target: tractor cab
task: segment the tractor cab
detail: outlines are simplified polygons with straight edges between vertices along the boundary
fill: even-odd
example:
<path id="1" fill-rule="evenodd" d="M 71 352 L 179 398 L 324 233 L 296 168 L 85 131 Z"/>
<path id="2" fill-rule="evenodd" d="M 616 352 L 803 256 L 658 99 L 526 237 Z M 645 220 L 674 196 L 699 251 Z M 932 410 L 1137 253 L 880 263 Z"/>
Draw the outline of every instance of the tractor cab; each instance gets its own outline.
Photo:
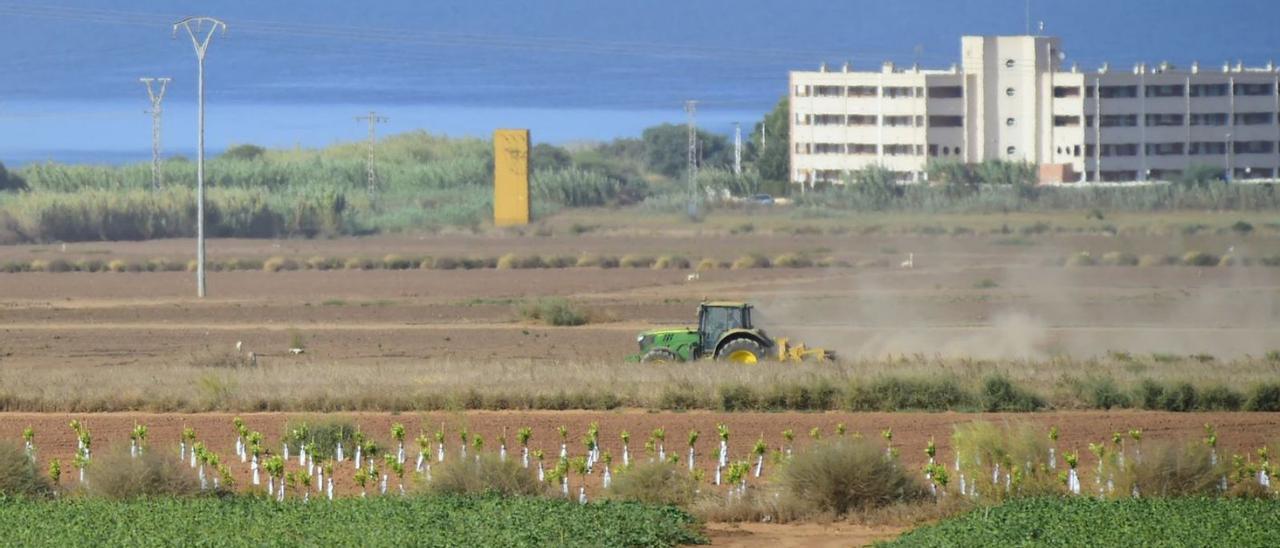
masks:
<path id="1" fill-rule="evenodd" d="M 751 305 L 743 303 L 721 302 L 704 302 L 699 305 L 699 326 L 698 331 L 702 341 L 717 341 L 727 332 L 734 330 L 748 330 L 752 329 L 751 318 Z"/>

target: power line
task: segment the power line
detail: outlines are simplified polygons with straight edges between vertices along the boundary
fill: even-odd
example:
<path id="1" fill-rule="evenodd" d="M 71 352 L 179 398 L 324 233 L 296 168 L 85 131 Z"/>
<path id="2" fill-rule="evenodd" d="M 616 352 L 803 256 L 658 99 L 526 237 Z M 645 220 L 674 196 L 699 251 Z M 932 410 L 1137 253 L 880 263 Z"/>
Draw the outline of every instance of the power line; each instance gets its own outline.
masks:
<path id="1" fill-rule="evenodd" d="M 192 42 L 198 61 L 198 128 L 197 151 L 197 293 L 200 298 L 206 297 L 205 254 L 204 153 L 204 89 L 204 62 L 208 47 L 215 33 L 220 29 L 225 33 L 227 26 L 220 20 L 210 17 L 188 17 L 173 24 L 172 29 L 175 39 L 179 27 L 183 27 L 187 32 Z"/>
<path id="2" fill-rule="evenodd" d="M 374 111 L 370 111 L 367 115 L 356 117 L 356 122 L 367 121 L 369 127 L 367 160 L 366 164 L 368 191 L 370 194 L 376 192 L 377 186 L 375 163 L 376 127 L 378 123 L 386 123 L 390 120 L 386 117 L 380 116 Z"/>
<path id="3" fill-rule="evenodd" d="M 698 146 L 696 119 L 697 100 L 686 100 L 685 105 L 685 111 L 687 115 L 687 130 L 688 134 L 687 155 L 687 171 L 689 190 L 689 202 L 687 206 L 687 213 L 691 220 L 697 220 L 699 215 L 697 185 L 698 157 Z"/>
<path id="4" fill-rule="evenodd" d="M 149 112 L 152 118 L 152 161 L 153 189 L 158 191 L 162 185 L 162 177 L 160 167 L 160 156 L 162 101 L 171 78 L 163 77 L 159 78 L 140 78 L 141 82 L 145 84 L 151 105 Z M 158 93 L 153 89 L 153 82 L 159 82 L 159 88 Z"/>

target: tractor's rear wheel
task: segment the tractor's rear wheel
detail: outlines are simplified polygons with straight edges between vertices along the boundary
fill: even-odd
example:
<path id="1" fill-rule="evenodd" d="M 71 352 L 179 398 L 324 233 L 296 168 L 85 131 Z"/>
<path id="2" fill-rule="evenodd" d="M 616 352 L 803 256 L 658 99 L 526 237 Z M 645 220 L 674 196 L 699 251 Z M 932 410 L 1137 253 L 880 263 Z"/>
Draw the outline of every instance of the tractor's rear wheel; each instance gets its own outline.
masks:
<path id="1" fill-rule="evenodd" d="M 641 359 L 641 363 L 671 363 L 680 361 L 678 355 L 666 348 L 654 348 L 643 355 Z"/>
<path id="2" fill-rule="evenodd" d="M 737 363 L 746 364 L 755 364 L 764 359 L 764 351 L 760 344 L 754 340 L 746 338 L 739 338 L 726 343 L 718 352 L 716 356 L 717 360 L 725 360 Z"/>

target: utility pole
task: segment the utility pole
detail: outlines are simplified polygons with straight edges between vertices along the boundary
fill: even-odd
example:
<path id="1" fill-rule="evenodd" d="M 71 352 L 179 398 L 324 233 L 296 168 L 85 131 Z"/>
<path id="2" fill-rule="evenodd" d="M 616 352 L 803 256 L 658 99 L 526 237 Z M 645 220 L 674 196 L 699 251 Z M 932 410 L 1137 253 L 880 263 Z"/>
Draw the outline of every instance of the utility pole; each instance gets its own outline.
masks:
<path id="1" fill-rule="evenodd" d="M 161 102 L 171 79 L 166 77 L 160 78 L 140 78 L 141 82 L 146 86 L 151 106 L 148 112 L 152 117 L 152 163 L 153 189 L 157 191 L 161 188 L 162 180 L 160 165 L 161 121 L 162 110 Z M 153 82 L 159 82 L 159 88 L 158 93 L 153 89 Z"/>
<path id="2" fill-rule="evenodd" d="M 197 288 L 198 298 L 206 297 L 205 249 L 204 158 L 204 61 L 208 46 L 215 32 L 220 29 L 225 35 L 227 25 L 220 20 L 210 17 L 199 16 L 186 18 L 172 25 L 175 39 L 178 27 L 183 27 L 191 39 L 198 61 L 198 135 L 197 158 Z"/>
<path id="3" fill-rule="evenodd" d="M 734 143 L 735 147 L 734 156 L 734 169 L 735 175 L 742 175 L 742 170 L 741 164 L 742 156 L 742 144 L 740 128 L 740 124 L 735 122 L 734 127 Z"/>
<path id="4" fill-rule="evenodd" d="M 385 123 L 390 120 L 386 117 L 380 116 L 374 111 L 370 111 L 367 115 L 356 117 L 356 122 L 367 121 L 369 126 L 367 164 L 367 176 L 368 192 L 372 193 L 376 191 L 377 184 L 375 164 L 376 125 L 379 123 Z"/>
<path id="5" fill-rule="evenodd" d="M 685 105 L 685 110 L 687 114 L 688 141 L 687 148 L 687 171 L 689 190 L 689 202 L 687 208 L 687 213 L 691 220 L 698 220 L 699 214 L 697 184 L 696 180 L 697 176 L 698 164 L 696 113 L 697 100 L 686 100 Z"/>

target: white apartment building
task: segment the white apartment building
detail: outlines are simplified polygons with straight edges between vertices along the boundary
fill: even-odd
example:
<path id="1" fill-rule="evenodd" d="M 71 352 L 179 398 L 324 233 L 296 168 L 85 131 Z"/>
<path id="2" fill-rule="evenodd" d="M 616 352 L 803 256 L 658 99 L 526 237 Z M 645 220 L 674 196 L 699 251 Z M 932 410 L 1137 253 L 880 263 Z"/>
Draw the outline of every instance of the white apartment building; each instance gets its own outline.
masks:
<path id="1" fill-rule="evenodd" d="M 946 70 L 902 69 L 887 61 L 877 73 L 842 70 L 794 71 L 790 73 L 790 139 L 791 179 L 798 183 L 837 183 L 850 171 L 878 164 L 896 172 L 902 181 L 924 181 L 926 165 L 930 160 L 978 163 L 992 158 L 1037 163 L 1043 182 L 1168 180 L 1192 165 L 1214 165 L 1234 180 L 1280 177 L 1280 72 L 1272 63 L 1262 68 L 1245 68 L 1241 64 L 1179 68 L 1163 63 L 1118 70 L 1105 65 L 1093 72 L 1061 67 L 1065 57 L 1059 38 L 1035 36 L 964 36 L 961 63 Z"/>

